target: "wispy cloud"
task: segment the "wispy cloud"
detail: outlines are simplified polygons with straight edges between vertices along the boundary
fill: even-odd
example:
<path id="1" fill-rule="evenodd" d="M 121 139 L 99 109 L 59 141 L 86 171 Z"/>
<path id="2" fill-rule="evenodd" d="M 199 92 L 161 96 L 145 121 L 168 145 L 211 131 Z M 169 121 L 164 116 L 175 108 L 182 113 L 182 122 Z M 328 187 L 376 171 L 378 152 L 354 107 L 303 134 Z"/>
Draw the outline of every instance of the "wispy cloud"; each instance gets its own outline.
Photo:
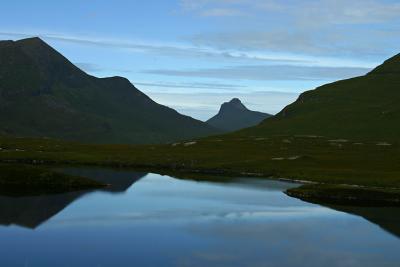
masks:
<path id="1" fill-rule="evenodd" d="M 239 10 L 226 8 L 214 8 L 212 9 L 204 10 L 201 14 L 202 16 L 211 17 L 222 17 L 233 16 L 237 16 L 246 15 Z"/>
<path id="2" fill-rule="evenodd" d="M 370 71 L 370 68 L 346 67 L 330 67 L 308 66 L 278 65 L 253 65 L 249 66 L 237 66 L 221 68 L 179 70 L 163 69 L 148 70 L 143 73 L 171 76 L 195 77 L 208 78 L 214 78 L 232 80 L 251 80 L 260 81 L 283 80 L 331 80 L 348 78 L 363 75 Z"/>
<path id="3" fill-rule="evenodd" d="M 319 1 L 307 0 L 281 1 L 267 0 L 263 1 L 255 0 L 217 0 L 213 1 L 201 0 L 181 0 L 182 10 L 201 16 L 216 9 L 227 9 L 231 15 L 248 16 L 240 23 L 248 25 L 244 27 L 237 27 L 234 23 L 231 28 L 222 30 L 217 29 L 213 32 L 201 33 L 188 37 L 188 39 L 198 45 L 207 45 L 211 47 L 238 49 L 249 51 L 253 50 L 294 53 L 300 53 L 308 55 L 341 56 L 387 56 L 399 47 L 394 45 L 400 41 L 398 33 L 400 29 L 400 2 L 391 0 L 323 0 Z"/>
<path id="4" fill-rule="evenodd" d="M 321 62 L 314 62 L 315 58 L 310 57 L 292 56 L 285 57 L 280 55 L 270 56 L 266 53 L 246 50 L 245 44 L 261 49 L 266 42 L 258 42 L 261 34 L 248 33 L 240 36 L 226 36 L 222 34 L 215 37 L 223 43 L 239 43 L 237 51 L 217 47 L 209 48 L 206 44 L 202 46 L 194 46 L 179 44 L 169 45 L 143 42 L 74 36 L 65 34 L 39 34 L 43 39 L 84 45 L 126 49 L 129 51 L 174 57 L 179 56 L 187 58 L 209 58 L 214 61 L 222 58 L 234 63 L 232 67 L 197 69 L 153 69 L 140 71 L 144 74 L 150 74 L 186 77 L 195 77 L 231 80 L 255 80 L 259 81 L 278 80 L 324 80 L 341 79 L 364 74 L 370 69 L 366 67 L 350 66 L 345 62 L 337 64 L 333 68 L 330 60 L 331 67 L 327 67 Z M 105 68 L 99 65 L 88 62 L 81 62 L 77 65 L 87 72 L 94 73 L 109 71 L 127 73 L 131 70 L 113 69 Z M 194 88 L 198 89 L 215 86 L 219 89 L 227 90 L 228 86 L 215 84 L 173 84 L 157 83 L 152 86 L 165 87 Z M 289 45 L 295 42 L 287 42 L 287 38 L 282 38 L 277 34 L 273 39 L 276 43 L 270 47 Z M 0 32 L 0 35 L 14 36 L 20 38 L 31 36 L 30 34 L 15 32 Z M 305 40 L 303 44 L 304 48 L 312 46 Z M 298 45 L 302 38 L 293 36 Z M 245 40 L 242 46 L 239 40 Z M 265 65 L 257 64 L 250 63 L 265 63 Z M 256 39 L 251 38 L 258 35 Z M 238 87 L 228 87 L 233 89 Z M 265 39 L 269 38 L 268 34 Z"/>
<path id="5" fill-rule="evenodd" d="M 217 10 L 230 10 L 225 13 L 229 16 L 233 14 L 242 15 L 246 13 L 250 14 L 270 12 L 284 12 L 288 15 L 293 16 L 298 19 L 306 20 L 311 22 L 315 25 L 319 25 L 322 23 L 366 23 L 383 22 L 399 18 L 400 10 L 400 5 L 397 1 L 377 0 L 355 0 L 351 1 L 343 0 L 324 0 L 316 1 L 312 0 L 290 1 L 264 0 L 263 1 L 255 0 L 181 0 L 181 8 L 186 11 L 196 13 L 200 15 L 206 15 L 208 11 Z"/>
<path id="6" fill-rule="evenodd" d="M 180 88 L 201 89 L 212 89 L 227 90 L 231 91 L 233 90 L 244 89 L 247 87 L 245 86 L 233 84 L 226 84 L 217 82 L 215 83 L 202 83 L 198 82 L 192 83 L 187 83 L 183 82 L 179 83 L 157 82 L 135 82 L 135 85 L 142 86 L 154 87 L 167 88 Z"/>
<path id="7" fill-rule="evenodd" d="M 2 31 L 0 35 L 7 36 L 12 36 L 18 38 L 23 38 L 37 36 L 47 40 L 59 41 L 83 45 L 88 45 L 113 48 L 119 48 L 128 50 L 132 52 L 155 54 L 163 56 L 174 56 L 198 58 L 206 58 L 214 60 L 222 59 L 231 60 L 251 60 L 269 62 L 294 63 L 310 63 L 310 60 L 298 57 L 289 57 L 268 55 L 258 52 L 248 52 L 239 50 L 225 49 L 218 49 L 205 46 L 194 45 L 178 43 L 172 44 L 164 43 L 160 44 L 149 42 L 144 42 L 124 40 L 119 40 L 102 38 L 75 36 L 64 34 L 27 33 L 13 32 L 6 32 Z"/>
<path id="8" fill-rule="evenodd" d="M 212 1 L 208 0 L 181 0 L 180 3 L 182 9 L 187 12 L 191 12 L 201 16 L 209 16 L 210 13 L 221 17 L 226 16 L 242 16 L 247 15 L 251 12 L 248 11 L 261 10 L 280 10 L 283 6 L 279 2 L 272 0 L 265 0 L 261 1 L 253 0 L 216 0 Z"/>
<path id="9" fill-rule="evenodd" d="M 83 71 L 90 72 L 100 72 L 104 70 L 102 67 L 96 64 L 84 62 L 75 62 L 74 64 L 79 68 L 83 70 Z"/>
<path id="10" fill-rule="evenodd" d="M 319 23 L 344 24 L 356 24 L 379 23 L 395 20 L 400 18 L 400 3 L 396 1 L 376 0 L 355 0 L 351 1 L 343 0 L 324 0 L 320 1 L 305 1 L 298 2 L 298 9 L 293 13 L 301 19 L 316 24 L 315 21 L 318 21 L 317 26 Z"/>
<path id="11" fill-rule="evenodd" d="M 75 65 L 84 71 L 90 73 L 98 73 L 108 71 L 123 73 L 128 73 L 132 72 L 131 70 L 127 69 L 116 69 L 105 67 L 102 66 L 97 64 L 85 62 L 75 62 L 74 65 Z"/>

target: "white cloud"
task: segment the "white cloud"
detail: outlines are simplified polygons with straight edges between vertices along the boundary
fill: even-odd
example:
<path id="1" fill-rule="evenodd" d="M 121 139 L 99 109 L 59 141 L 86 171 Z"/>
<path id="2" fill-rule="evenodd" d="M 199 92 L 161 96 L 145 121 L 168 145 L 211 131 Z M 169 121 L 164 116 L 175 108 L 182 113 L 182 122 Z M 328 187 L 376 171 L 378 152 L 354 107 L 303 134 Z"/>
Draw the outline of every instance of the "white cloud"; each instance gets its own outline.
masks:
<path id="1" fill-rule="evenodd" d="M 284 11 L 287 15 L 291 15 L 301 19 L 309 21 L 316 25 L 320 25 L 327 22 L 332 23 L 366 23 L 381 22 L 399 18 L 400 14 L 400 3 L 394 1 L 378 0 L 322 0 L 318 1 L 310 0 L 286 1 L 264 0 L 206 0 L 181 0 L 181 5 L 182 9 L 192 12 L 196 12 L 200 15 L 207 14 L 207 11 L 216 9 L 227 10 L 231 10 L 226 14 L 233 14 L 242 15 L 245 13 L 253 14 L 256 12 L 271 12 Z"/>
<path id="2" fill-rule="evenodd" d="M 240 11 L 235 9 L 221 8 L 212 8 L 214 9 L 209 9 L 202 12 L 201 14 L 202 16 L 211 17 L 218 17 L 235 16 L 240 16 L 245 14 L 241 12 Z"/>
<path id="3" fill-rule="evenodd" d="M 89 73 L 98 73 L 106 71 L 118 72 L 123 73 L 130 73 L 131 71 L 132 70 L 124 69 L 113 69 L 96 64 L 87 62 L 75 62 L 74 65 L 75 65 L 82 70 Z"/>
<path id="4" fill-rule="evenodd" d="M 161 81 L 157 82 L 135 82 L 135 85 L 140 86 L 144 86 L 152 88 L 156 87 L 157 88 L 175 88 L 206 89 L 210 89 L 214 90 L 216 89 L 221 90 L 225 90 L 234 91 L 240 89 L 244 89 L 247 87 L 246 86 L 235 84 L 229 84 L 217 82 L 213 83 L 208 83 L 194 82 L 190 83 L 186 82 L 178 82 L 180 83 L 174 82 L 175 83 L 168 82 L 164 82 Z"/>
<path id="5" fill-rule="evenodd" d="M 213 78 L 231 80 L 242 80 L 265 81 L 277 81 L 290 80 L 294 81 L 309 80 L 320 80 L 324 81 L 349 78 L 364 75 L 371 70 L 370 68 L 350 67 L 337 67 L 315 66 L 276 65 L 249 65 L 245 66 L 237 66 L 221 68 L 179 70 L 165 69 L 148 70 L 143 73 L 170 76 L 190 77 Z"/>
<path id="6" fill-rule="evenodd" d="M 61 33 L 57 34 L 52 34 L 36 32 L 34 33 L 0 31 L 0 35 L 5 36 L 10 36 L 16 38 L 25 38 L 34 36 L 38 36 L 46 40 L 54 41 L 58 41 L 83 45 L 99 46 L 104 47 L 125 49 L 132 52 L 139 53 L 146 53 L 164 56 L 200 58 L 205 58 L 213 60 L 218 60 L 253 61 L 275 62 L 288 63 L 306 63 L 311 61 L 309 59 L 293 56 L 284 56 L 258 52 L 244 51 L 232 49 L 220 49 L 204 46 L 194 45 L 182 43 L 160 43 L 148 41 L 140 41 L 124 40 L 105 38 L 87 37 L 70 35 Z"/>
<path id="7" fill-rule="evenodd" d="M 322 23 L 339 24 L 363 24 L 384 22 L 400 18 L 400 3 L 391 1 L 363 0 L 354 0 L 350 1 L 344 0 L 324 0 L 322 1 L 306 1 L 304 5 L 300 5 L 299 9 L 296 14 L 301 20 L 318 25 Z"/>
<path id="8" fill-rule="evenodd" d="M 305 55 L 353 57 L 374 57 L 379 56 L 386 57 L 396 52 L 400 38 L 397 33 L 400 29 L 400 2 L 385 0 L 323 0 L 317 1 L 311 0 L 283 1 L 235 0 L 237 1 L 220 0 L 208 1 L 182 0 L 182 6 L 185 11 L 202 16 L 215 9 L 227 9 L 231 15 L 247 16 L 241 21 L 240 28 L 227 16 L 232 26 L 201 33 L 186 38 L 198 45 L 206 45 L 223 49 L 242 49 L 248 52 L 254 50 L 275 52 L 298 53 Z"/>

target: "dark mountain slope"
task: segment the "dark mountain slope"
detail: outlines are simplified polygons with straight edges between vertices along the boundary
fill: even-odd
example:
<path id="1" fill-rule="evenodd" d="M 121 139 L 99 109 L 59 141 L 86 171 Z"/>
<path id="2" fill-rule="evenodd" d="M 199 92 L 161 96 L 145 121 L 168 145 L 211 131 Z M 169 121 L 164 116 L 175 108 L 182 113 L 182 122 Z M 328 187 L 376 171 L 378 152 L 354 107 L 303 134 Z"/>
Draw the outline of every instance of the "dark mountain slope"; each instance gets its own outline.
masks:
<path id="1" fill-rule="evenodd" d="M 239 99 L 235 98 L 230 101 L 222 104 L 218 114 L 213 117 L 207 121 L 208 124 L 216 128 L 220 129 L 224 131 L 233 131 L 257 125 L 263 120 L 267 118 L 272 116 L 272 115 L 264 113 L 248 110 L 242 103 Z"/>
<path id="2" fill-rule="evenodd" d="M 303 93 L 296 102 L 286 107 L 274 117 L 266 120 L 258 126 L 244 130 L 239 134 L 250 135 L 320 135 L 330 137 L 387 141 L 400 139 L 400 54 L 390 59 L 366 75 L 325 85 L 314 90 Z"/>
<path id="3" fill-rule="evenodd" d="M 87 142 L 110 143 L 157 143 L 168 142 L 213 134 L 216 130 L 204 123 L 189 117 L 180 114 L 174 110 L 156 103 L 136 88 L 126 79 L 121 77 L 97 78 L 87 74 L 75 66 L 59 53 L 37 37 L 18 41 L 0 41 L 0 133 L 17 136 L 25 136 L 48 137 Z"/>

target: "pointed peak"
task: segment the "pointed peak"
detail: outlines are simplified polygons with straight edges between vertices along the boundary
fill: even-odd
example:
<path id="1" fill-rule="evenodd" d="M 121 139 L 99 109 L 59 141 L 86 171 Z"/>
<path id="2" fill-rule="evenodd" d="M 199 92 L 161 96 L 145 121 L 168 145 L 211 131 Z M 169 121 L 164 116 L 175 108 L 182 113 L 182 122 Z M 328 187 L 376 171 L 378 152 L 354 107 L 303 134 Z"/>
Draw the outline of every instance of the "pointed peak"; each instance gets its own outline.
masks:
<path id="1" fill-rule="evenodd" d="M 221 106 L 224 107 L 229 107 L 238 109 L 243 110 L 247 110 L 247 109 L 244 105 L 239 98 L 234 98 L 228 102 L 226 102 Z"/>
<path id="2" fill-rule="evenodd" d="M 233 98 L 233 99 L 229 101 L 229 103 L 234 104 L 242 104 L 241 100 L 238 98 Z"/>
<path id="3" fill-rule="evenodd" d="M 45 41 L 44 41 L 39 37 L 29 37 L 31 38 L 27 38 L 16 41 L 16 43 L 23 44 L 46 44 Z"/>

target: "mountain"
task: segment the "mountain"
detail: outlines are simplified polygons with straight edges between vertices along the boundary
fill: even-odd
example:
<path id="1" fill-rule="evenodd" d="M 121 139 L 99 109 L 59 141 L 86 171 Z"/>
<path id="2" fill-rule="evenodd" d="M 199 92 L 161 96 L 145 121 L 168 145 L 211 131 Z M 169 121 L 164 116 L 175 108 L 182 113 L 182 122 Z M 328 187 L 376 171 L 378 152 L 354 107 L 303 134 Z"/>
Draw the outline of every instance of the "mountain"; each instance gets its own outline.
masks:
<path id="1" fill-rule="evenodd" d="M 369 73 L 363 76 L 336 82 L 322 86 L 314 90 L 303 93 L 294 103 L 286 107 L 275 116 L 266 120 L 258 126 L 241 131 L 241 134 L 248 135 L 316 135 L 336 138 L 384 141 L 395 141 L 400 139 L 400 53 L 386 61 Z"/>
<path id="2" fill-rule="evenodd" d="M 238 98 L 235 98 L 230 101 L 222 104 L 218 114 L 213 117 L 206 122 L 210 125 L 218 129 L 229 132 L 257 125 L 258 124 L 265 119 L 272 116 L 272 115 L 264 113 L 248 110 Z"/>
<path id="3" fill-rule="evenodd" d="M 210 135 L 218 131 L 202 122 L 180 114 L 171 108 L 158 104 L 136 88 L 126 79 L 121 77 L 99 78 L 88 75 L 74 65 L 63 56 L 39 38 L 31 38 L 17 41 L 0 41 L 0 134 L 16 136 L 46 137 L 95 143 L 161 143 Z"/>

